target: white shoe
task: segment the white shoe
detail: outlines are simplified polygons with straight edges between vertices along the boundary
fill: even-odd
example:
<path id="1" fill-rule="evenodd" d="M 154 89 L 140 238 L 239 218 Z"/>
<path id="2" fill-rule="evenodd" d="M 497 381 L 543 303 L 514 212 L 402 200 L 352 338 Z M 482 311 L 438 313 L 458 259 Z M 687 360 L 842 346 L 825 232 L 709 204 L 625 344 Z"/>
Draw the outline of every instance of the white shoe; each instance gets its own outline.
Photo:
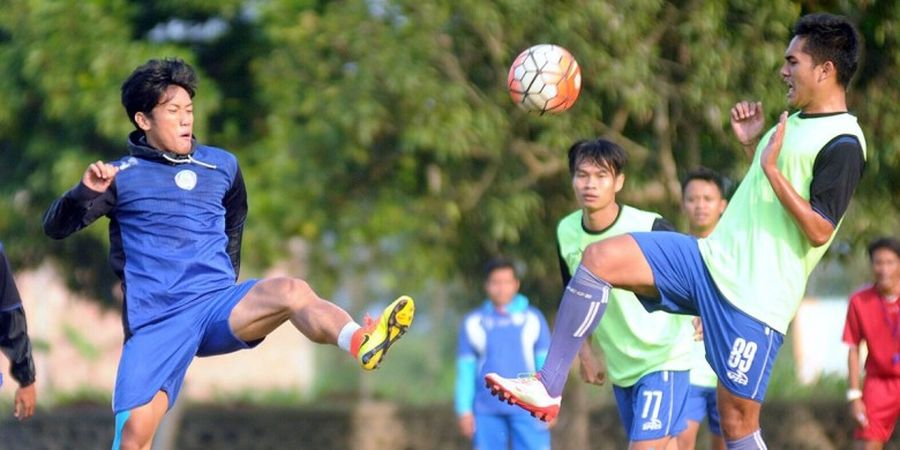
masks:
<path id="1" fill-rule="evenodd" d="M 502 401 L 516 405 L 530 412 L 532 416 L 549 423 L 554 420 L 559 412 L 562 397 L 551 397 L 542 382 L 534 375 L 515 378 L 505 378 L 495 373 L 489 373 L 484 377 L 488 389 Z"/>

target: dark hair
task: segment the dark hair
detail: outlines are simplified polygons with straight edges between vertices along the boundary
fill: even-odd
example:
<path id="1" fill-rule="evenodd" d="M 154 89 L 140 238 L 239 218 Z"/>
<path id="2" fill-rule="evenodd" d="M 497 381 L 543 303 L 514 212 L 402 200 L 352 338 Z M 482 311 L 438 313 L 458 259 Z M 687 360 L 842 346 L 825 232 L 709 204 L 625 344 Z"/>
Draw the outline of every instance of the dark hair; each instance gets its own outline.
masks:
<path id="1" fill-rule="evenodd" d="M 837 71 L 837 82 L 846 89 L 857 69 L 859 57 L 859 38 L 856 29 L 845 17 L 824 13 L 817 13 L 802 16 L 795 25 L 792 36 L 801 36 L 807 38 L 803 50 L 810 55 L 817 66 L 829 60 L 833 63 Z"/>
<path id="2" fill-rule="evenodd" d="M 710 169 L 701 166 L 696 169 L 689 172 L 682 181 L 682 194 L 683 196 L 689 183 L 694 180 L 700 180 L 713 183 L 718 189 L 722 197 L 725 198 L 725 182 L 722 176 Z"/>
<path id="3" fill-rule="evenodd" d="M 484 278 L 488 279 L 495 271 L 503 269 L 511 269 L 515 277 L 518 277 L 517 271 L 514 264 L 510 259 L 503 257 L 495 257 L 486 262 L 483 270 Z"/>
<path id="4" fill-rule="evenodd" d="M 887 249 L 893 251 L 900 258 L 900 241 L 892 237 L 881 237 L 871 242 L 868 247 L 868 252 L 870 261 L 872 261 L 874 254 L 877 250 L 883 249 Z"/>
<path id="5" fill-rule="evenodd" d="M 570 175 L 574 175 L 578 165 L 585 161 L 593 163 L 601 167 L 606 167 L 610 169 L 617 175 L 622 173 L 627 162 L 627 156 L 624 150 L 618 144 L 606 139 L 599 138 L 592 140 L 582 140 L 575 143 L 568 149 L 568 160 Z"/>
<path id="6" fill-rule="evenodd" d="M 121 101 L 131 122 L 138 127 L 134 117 L 136 113 L 141 112 L 149 115 L 154 107 L 159 103 L 167 88 L 172 85 L 180 86 L 188 92 L 191 98 L 194 96 L 197 84 L 197 76 L 193 68 L 182 60 L 177 58 L 171 59 L 166 58 L 161 60 L 153 59 L 135 69 L 122 85 L 121 90 Z"/>

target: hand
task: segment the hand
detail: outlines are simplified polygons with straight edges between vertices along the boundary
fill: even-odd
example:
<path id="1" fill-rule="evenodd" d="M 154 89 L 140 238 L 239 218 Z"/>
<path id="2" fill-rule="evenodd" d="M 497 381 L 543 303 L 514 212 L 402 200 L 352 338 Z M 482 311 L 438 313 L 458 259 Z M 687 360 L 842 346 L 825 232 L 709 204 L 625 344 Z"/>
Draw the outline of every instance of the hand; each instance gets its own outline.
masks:
<path id="1" fill-rule="evenodd" d="M 732 130 L 741 144 L 745 146 L 750 146 L 758 137 L 764 126 L 764 120 L 761 102 L 754 102 L 740 101 L 732 108 L 730 113 Z"/>
<path id="2" fill-rule="evenodd" d="M 475 429 L 475 425 L 474 418 L 473 414 L 469 413 L 463 415 L 458 418 L 458 424 L 460 432 L 464 436 L 468 439 L 472 439 L 474 435 Z"/>
<path id="3" fill-rule="evenodd" d="M 119 170 L 116 166 L 99 161 L 91 164 L 85 172 L 82 179 L 82 183 L 91 190 L 97 192 L 104 192 L 108 189 Z"/>
<path id="4" fill-rule="evenodd" d="M 36 393 L 35 385 L 33 382 L 31 385 L 24 387 L 19 387 L 16 392 L 14 398 L 14 406 L 15 404 L 14 416 L 19 420 L 25 420 L 31 417 L 35 413 Z"/>
<path id="5" fill-rule="evenodd" d="M 853 419 L 855 421 L 861 426 L 864 427 L 868 426 L 868 421 L 864 403 L 863 404 L 862 399 L 857 399 L 850 402 L 850 412 Z"/>
<path id="6" fill-rule="evenodd" d="M 702 341 L 704 336 L 702 320 L 698 317 L 693 317 L 692 322 L 695 331 L 693 337 L 694 341 Z"/>
<path id="7" fill-rule="evenodd" d="M 587 383 L 601 386 L 605 384 L 606 378 L 606 370 L 605 363 L 594 355 L 589 346 L 585 345 L 579 352 L 580 374 L 582 380 Z"/>
<path id="8" fill-rule="evenodd" d="M 775 131 L 770 138 L 768 143 L 763 151 L 763 154 L 760 160 L 760 163 L 764 172 L 768 172 L 770 170 L 777 169 L 777 162 L 783 142 L 788 114 L 785 110 L 781 115 Z"/>

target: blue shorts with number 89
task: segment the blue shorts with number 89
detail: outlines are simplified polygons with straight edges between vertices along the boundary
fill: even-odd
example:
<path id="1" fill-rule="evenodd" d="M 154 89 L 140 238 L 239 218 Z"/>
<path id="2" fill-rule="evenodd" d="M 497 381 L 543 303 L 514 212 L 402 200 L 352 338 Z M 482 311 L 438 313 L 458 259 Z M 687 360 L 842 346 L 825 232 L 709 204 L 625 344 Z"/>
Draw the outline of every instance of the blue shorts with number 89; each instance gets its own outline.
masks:
<path id="1" fill-rule="evenodd" d="M 660 299 L 639 298 L 648 311 L 660 310 L 680 314 L 699 315 L 702 320 L 706 357 L 724 387 L 737 396 L 761 402 L 764 398 L 773 364 L 784 338 L 782 334 L 736 308 L 720 293 L 703 260 L 694 237 L 672 232 L 630 233 L 636 241 L 652 270 L 656 286 L 660 294 Z"/>

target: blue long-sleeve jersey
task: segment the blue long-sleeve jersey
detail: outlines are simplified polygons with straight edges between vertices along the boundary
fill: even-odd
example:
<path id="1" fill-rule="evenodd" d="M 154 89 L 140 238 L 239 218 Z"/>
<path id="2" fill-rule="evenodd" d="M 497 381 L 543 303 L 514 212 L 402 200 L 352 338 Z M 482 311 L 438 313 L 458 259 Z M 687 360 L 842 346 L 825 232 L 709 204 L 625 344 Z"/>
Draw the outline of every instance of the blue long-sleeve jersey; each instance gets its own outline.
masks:
<path id="1" fill-rule="evenodd" d="M 125 294 L 124 322 L 127 336 L 134 333 L 144 324 L 176 314 L 179 310 L 235 283 L 239 267 L 240 242 L 247 211 L 246 191 L 237 160 L 233 155 L 222 149 L 196 144 L 189 155 L 178 155 L 160 151 L 149 146 L 140 132 L 133 132 L 128 141 L 129 156 L 115 163 L 121 168 L 109 189 L 102 193 L 95 192 L 80 183 L 54 202 L 44 216 L 44 233 L 56 239 L 61 239 L 87 226 L 101 216 L 109 216 L 110 264 L 123 283 Z"/>
<path id="2" fill-rule="evenodd" d="M 481 414 L 518 414 L 524 411 L 491 398 L 489 391 L 482 388 L 484 375 L 493 371 L 505 377 L 514 377 L 520 374 L 534 372 L 543 365 L 550 342 L 550 332 L 545 318 L 539 310 L 529 305 L 529 300 L 519 293 L 506 307 L 504 311 L 498 311 L 490 301 L 485 301 L 483 305 L 467 314 L 461 323 L 458 338 L 455 408 L 458 415 L 475 412 Z"/>

